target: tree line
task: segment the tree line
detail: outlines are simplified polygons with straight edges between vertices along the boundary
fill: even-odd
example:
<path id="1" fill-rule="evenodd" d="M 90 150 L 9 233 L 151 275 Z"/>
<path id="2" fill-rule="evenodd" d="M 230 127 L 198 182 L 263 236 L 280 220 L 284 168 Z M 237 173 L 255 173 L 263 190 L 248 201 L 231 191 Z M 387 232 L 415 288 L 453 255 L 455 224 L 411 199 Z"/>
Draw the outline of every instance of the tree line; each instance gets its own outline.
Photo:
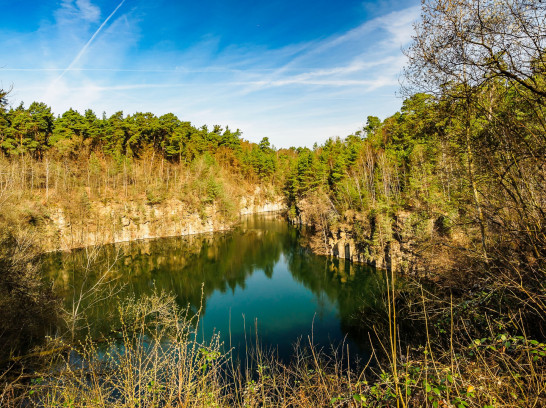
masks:
<path id="1" fill-rule="evenodd" d="M 0 152 L 9 157 L 30 157 L 39 161 L 47 155 L 57 158 L 66 158 L 73 159 L 99 152 L 110 157 L 138 159 L 150 154 L 157 153 L 171 162 L 188 163 L 206 154 L 222 158 L 234 168 L 239 168 L 262 179 L 271 177 L 277 166 L 277 153 L 271 146 L 267 137 L 258 144 L 246 142 L 241 137 L 241 131 L 215 125 L 210 129 L 205 125 L 199 128 L 171 113 L 157 116 L 152 113 L 137 113 L 125 116 L 121 110 L 108 117 L 104 113 L 100 119 L 92 110 L 88 109 L 82 114 L 74 109 L 70 109 L 59 116 L 55 116 L 49 106 L 41 102 L 33 102 L 26 109 L 23 103 L 14 108 L 7 108 L 8 92 L 3 91 L 0 95 Z"/>

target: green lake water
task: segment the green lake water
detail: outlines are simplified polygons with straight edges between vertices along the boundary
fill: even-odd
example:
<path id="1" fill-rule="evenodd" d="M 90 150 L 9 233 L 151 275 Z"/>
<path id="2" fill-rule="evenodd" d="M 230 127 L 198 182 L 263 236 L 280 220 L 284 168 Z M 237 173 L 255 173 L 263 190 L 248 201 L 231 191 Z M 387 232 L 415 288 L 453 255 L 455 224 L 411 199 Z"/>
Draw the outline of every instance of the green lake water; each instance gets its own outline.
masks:
<path id="1" fill-rule="evenodd" d="M 43 258 L 43 268 L 65 300 L 65 307 L 70 310 L 74 300 L 94 285 L 102 274 L 108 270 L 106 278 L 117 291 L 114 297 L 96 304 L 93 296 L 86 297 L 79 308 L 88 308 L 92 330 L 98 333 L 108 327 L 108 317 L 113 314 L 119 299 L 129 295 L 140 296 L 158 289 L 173 293 L 181 307 L 189 305 L 195 310 L 202 306 L 201 330 L 205 338 L 218 331 L 225 345 L 239 350 L 255 340 L 256 328 L 260 343 L 268 349 L 273 349 L 281 359 L 288 359 L 298 338 L 305 346 L 312 335 L 314 343 L 326 348 L 346 342 L 355 354 L 367 357 L 366 342 L 368 337 L 367 330 L 361 326 L 360 316 L 366 306 L 375 302 L 382 284 L 382 274 L 369 267 L 313 254 L 302 245 L 303 234 L 277 215 L 258 215 L 244 218 L 236 229 L 228 232 L 143 241 L 106 246 L 98 249 L 95 257 L 91 256 L 95 249 L 50 254 Z"/>

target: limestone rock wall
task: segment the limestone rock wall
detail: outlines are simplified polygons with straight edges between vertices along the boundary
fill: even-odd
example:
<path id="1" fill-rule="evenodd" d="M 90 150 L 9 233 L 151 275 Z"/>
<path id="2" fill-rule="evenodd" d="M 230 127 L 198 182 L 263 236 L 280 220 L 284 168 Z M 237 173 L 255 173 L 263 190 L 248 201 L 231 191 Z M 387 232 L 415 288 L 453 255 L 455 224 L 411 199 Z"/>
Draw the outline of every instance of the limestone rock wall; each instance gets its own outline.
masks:
<path id="1" fill-rule="evenodd" d="M 269 212 L 284 211 L 286 208 L 285 200 L 281 197 L 277 197 L 271 200 L 267 200 L 263 203 L 256 202 L 252 197 L 243 197 L 241 200 L 239 215 L 246 215 L 260 213 Z"/>
<path id="2" fill-rule="evenodd" d="M 328 246 L 327 255 L 348 260 L 354 262 L 365 263 L 381 269 L 392 270 L 398 273 L 407 274 L 421 274 L 425 272 L 422 262 L 418 255 L 417 244 L 413 239 L 411 233 L 405 224 L 405 214 L 399 214 L 394 220 L 391 231 L 385 231 L 382 237 L 372 224 L 368 229 L 360 230 L 358 235 L 355 231 L 355 224 L 348 221 L 331 228 L 328 235 Z"/>
<path id="3" fill-rule="evenodd" d="M 349 211 L 344 214 L 324 214 L 317 216 L 316 205 L 310 204 L 306 200 L 302 200 L 297 204 L 295 213 L 288 213 L 291 224 L 307 226 L 315 236 L 310 239 L 310 246 L 315 253 L 367 264 L 380 268 L 406 274 L 426 274 L 425 265 L 419 254 L 420 242 L 416 239 L 417 234 L 414 228 L 414 220 L 411 213 L 400 211 L 393 217 L 388 219 L 382 215 L 359 214 Z M 420 227 L 426 231 L 422 235 L 431 235 L 434 228 L 434 219 L 419 220 Z M 316 221 L 321 219 L 329 221 L 318 225 Z"/>
<path id="4" fill-rule="evenodd" d="M 198 213 L 188 208 L 183 202 L 176 200 L 168 200 L 159 204 L 151 205 L 143 203 L 108 203 L 92 202 L 86 210 L 86 214 L 71 215 L 61 208 L 53 208 L 50 213 L 42 235 L 46 237 L 42 243 L 44 251 L 66 250 L 94 245 L 155 238 L 187 235 L 217 231 L 223 231 L 229 229 L 236 223 L 237 219 L 225 219 L 215 205 L 208 206 Z M 252 196 L 243 198 L 239 206 L 241 215 L 284 210 L 284 203 L 279 197 L 269 200 L 259 200 Z"/>

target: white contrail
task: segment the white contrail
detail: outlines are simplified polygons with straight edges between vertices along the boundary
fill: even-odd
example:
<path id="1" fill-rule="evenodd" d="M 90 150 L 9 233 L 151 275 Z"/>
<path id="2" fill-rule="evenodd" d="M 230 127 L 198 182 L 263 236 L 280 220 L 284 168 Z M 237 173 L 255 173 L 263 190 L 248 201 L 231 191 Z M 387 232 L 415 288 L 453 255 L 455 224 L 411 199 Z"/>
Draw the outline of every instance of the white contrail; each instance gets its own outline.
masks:
<path id="1" fill-rule="evenodd" d="M 104 21 L 88 41 L 83 47 L 74 59 L 66 69 L 53 81 L 52 85 L 61 79 L 67 72 L 73 68 L 73 67 L 87 50 L 90 45 L 96 37 L 121 6 L 124 4 L 125 0 L 122 0 L 119 4 L 114 10 Z"/>

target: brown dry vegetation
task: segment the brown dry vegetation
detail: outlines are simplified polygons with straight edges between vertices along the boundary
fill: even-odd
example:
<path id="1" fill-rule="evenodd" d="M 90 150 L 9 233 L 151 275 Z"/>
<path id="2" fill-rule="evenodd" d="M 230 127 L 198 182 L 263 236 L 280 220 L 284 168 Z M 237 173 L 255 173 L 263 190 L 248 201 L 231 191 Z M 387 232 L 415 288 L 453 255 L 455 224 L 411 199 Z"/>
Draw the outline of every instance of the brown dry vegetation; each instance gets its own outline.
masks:
<path id="1" fill-rule="evenodd" d="M 121 218 L 125 216 L 142 217 L 152 216 L 154 207 L 163 208 L 164 212 L 173 212 L 171 224 L 196 213 L 204 221 L 211 217 L 225 225 L 231 225 L 238 216 L 244 197 L 248 205 L 259 204 L 276 200 L 280 192 L 273 182 L 260 182 L 218 163 L 210 157 L 204 156 L 189 164 L 170 162 L 151 153 L 149 157 L 117 160 L 109 156 L 92 153 L 75 160 L 33 159 L 29 157 L 11 158 L 0 156 L 0 188 L 2 211 L 0 215 L 0 223 L 31 229 L 39 238 L 35 240 L 45 244 L 44 248 L 49 250 L 62 247 L 59 242 L 59 218 L 62 218 L 62 224 L 74 230 L 91 231 L 95 237 L 106 237 L 114 234 L 109 230 L 121 227 Z M 134 223 L 144 223 L 145 219 L 132 219 Z M 113 210 L 117 218 L 111 219 Z"/>

